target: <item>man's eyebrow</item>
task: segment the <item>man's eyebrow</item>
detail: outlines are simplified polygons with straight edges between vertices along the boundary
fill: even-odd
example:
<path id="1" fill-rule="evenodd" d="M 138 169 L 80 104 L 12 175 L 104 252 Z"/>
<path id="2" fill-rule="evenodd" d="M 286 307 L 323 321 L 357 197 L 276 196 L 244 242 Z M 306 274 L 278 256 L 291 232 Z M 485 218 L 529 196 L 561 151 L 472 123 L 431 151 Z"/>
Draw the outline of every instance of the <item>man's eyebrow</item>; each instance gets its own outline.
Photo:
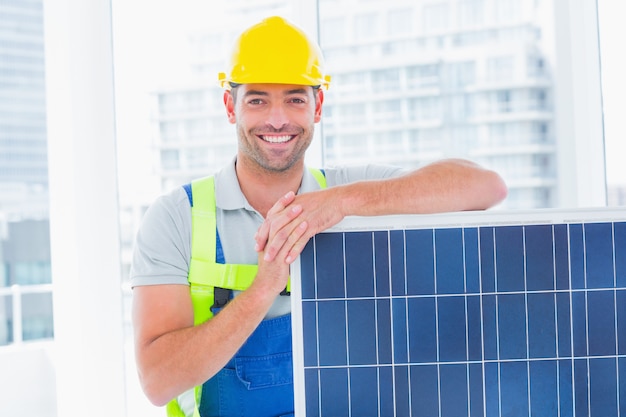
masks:
<path id="1" fill-rule="evenodd" d="M 307 89 L 303 88 L 299 88 L 295 89 L 289 90 L 285 93 L 285 95 L 298 94 L 307 94 Z"/>
<path id="2" fill-rule="evenodd" d="M 244 96 L 259 95 L 266 96 L 270 94 L 266 92 L 258 90 L 249 90 L 245 92 Z"/>
<path id="3" fill-rule="evenodd" d="M 260 90 L 249 90 L 245 92 L 244 96 L 268 96 L 269 94 L 268 92 Z M 295 88 L 297 89 L 293 89 L 285 91 L 284 94 L 285 96 L 295 94 L 307 94 L 307 89 L 305 88 Z"/>

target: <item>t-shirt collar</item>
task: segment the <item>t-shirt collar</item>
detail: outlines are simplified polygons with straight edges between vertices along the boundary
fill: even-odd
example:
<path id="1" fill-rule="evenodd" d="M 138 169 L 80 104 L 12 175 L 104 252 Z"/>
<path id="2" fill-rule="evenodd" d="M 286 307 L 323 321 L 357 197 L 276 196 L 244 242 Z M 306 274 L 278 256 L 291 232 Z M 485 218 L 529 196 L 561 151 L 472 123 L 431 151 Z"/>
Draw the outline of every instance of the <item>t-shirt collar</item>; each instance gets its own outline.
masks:
<path id="1" fill-rule="evenodd" d="M 224 210 L 235 210 L 244 208 L 248 210 L 255 211 L 248 202 L 242 192 L 237 178 L 235 166 L 236 156 L 231 162 L 215 174 L 215 188 L 216 206 Z M 320 187 L 316 180 L 306 167 L 305 168 L 303 179 L 298 193 L 313 191 L 319 189 Z"/>

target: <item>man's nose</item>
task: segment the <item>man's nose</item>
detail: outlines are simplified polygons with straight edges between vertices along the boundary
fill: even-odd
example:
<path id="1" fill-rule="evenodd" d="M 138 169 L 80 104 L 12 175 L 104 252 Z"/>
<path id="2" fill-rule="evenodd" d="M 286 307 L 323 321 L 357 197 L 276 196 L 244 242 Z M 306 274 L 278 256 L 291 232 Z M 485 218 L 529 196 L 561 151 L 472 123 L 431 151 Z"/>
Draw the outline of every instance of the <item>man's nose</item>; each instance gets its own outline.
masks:
<path id="1" fill-rule="evenodd" d="M 281 104 L 273 104 L 270 108 L 267 123 L 269 125 L 273 128 L 278 130 L 282 128 L 289 123 L 289 118 L 288 120 L 287 114 L 283 105 Z"/>

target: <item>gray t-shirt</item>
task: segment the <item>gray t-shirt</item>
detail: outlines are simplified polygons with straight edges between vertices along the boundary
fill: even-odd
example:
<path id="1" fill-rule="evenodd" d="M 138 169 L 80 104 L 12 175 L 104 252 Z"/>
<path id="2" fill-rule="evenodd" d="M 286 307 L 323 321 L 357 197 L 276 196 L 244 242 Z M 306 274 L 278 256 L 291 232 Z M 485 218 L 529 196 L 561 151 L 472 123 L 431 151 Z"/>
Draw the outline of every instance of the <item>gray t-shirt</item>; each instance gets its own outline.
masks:
<path id="1" fill-rule="evenodd" d="M 131 286 L 170 284 L 189 285 L 187 279 L 191 253 L 191 212 L 189 198 L 184 188 L 180 187 L 158 198 L 150 207 L 145 214 L 136 237 L 130 273 Z M 263 217 L 248 203 L 239 186 L 235 171 L 235 160 L 215 174 L 216 222 L 226 263 L 245 264 L 257 264 L 257 253 L 254 249 L 255 241 L 253 237 L 263 221 Z M 324 169 L 328 187 L 369 179 L 381 179 L 400 175 L 406 171 L 396 167 L 376 165 L 360 166 Z M 278 297 L 267 317 L 273 317 L 288 313 L 290 309 L 289 297 Z M 302 193 L 320 189 L 319 185 L 311 173 L 306 170 L 298 193 Z"/>

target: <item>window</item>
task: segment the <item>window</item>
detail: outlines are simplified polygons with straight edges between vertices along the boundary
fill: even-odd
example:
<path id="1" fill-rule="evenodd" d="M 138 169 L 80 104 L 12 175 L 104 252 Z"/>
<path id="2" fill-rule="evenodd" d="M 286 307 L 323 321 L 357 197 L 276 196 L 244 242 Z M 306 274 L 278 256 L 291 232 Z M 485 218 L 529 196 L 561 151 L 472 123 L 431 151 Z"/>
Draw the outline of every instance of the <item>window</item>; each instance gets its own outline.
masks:
<path id="1" fill-rule="evenodd" d="M 373 13 L 357 15 L 355 17 L 355 35 L 354 39 L 359 41 L 374 38 L 378 36 L 380 30 L 379 25 L 379 18 L 377 14 Z"/>
<path id="2" fill-rule="evenodd" d="M 500 57 L 496 57 L 488 58 L 487 63 L 487 67 L 486 78 L 487 82 L 509 82 L 513 80 L 514 74 L 514 63 L 515 65 L 514 57 L 510 56 L 504 56 Z"/>
<path id="3" fill-rule="evenodd" d="M 181 168 L 180 158 L 179 155 L 179 150 L 165 149 L 161 151 L 161 165 L 164 170 L 168 171 L 177 170 Z"/>
<path id="4" fill-rule="evenodd" d="M 396 122 L 401 119 L 402 115 L 402 103 L 398 100 L 389 100 L 385 101 L 379 102 L 374 103 L 373 117 L 373 121 L 377 123 L 391 123 Z M 397 134 L 391 134 L 387 137 L 396 138 Z"/>
<path id="5" fill-rule="evenodd" d="M 443 86 L 446 89 L 461 89 L 476 83 L 476 62 L 469 62 L 453 62 L 448 64 L 444 67 L 445 75 L 445 80 Z"/>
<path id="6" fill-rule="evenodd" d="M 393 9 L 388 12 L 388 21 L 387 25 L 388 29 L 389 36 L 406 35 L 411 34 L 413 26 L 413 10 L 410 8 L 404 8 L 402 9 Z"/>
<path id="7" fill-rule="evenodd" d="M 449 26 L 449 3 L 436 3 L 428 4 L 428 3 L 423 6 L 422 13 L 422 26 L 425 34 L 430 34 L 447 30 Z"/>
<path id="8" fill-rule="evenodd" d="M 519 20 L 524 17 L 521 13 L 522 11 L 522 0 L 498 0 L 495 4 L 495 19 L 497 23 L 507 23 L 513 21 Z"/>
<path id="9" fill-rule="evenodd" d="M 409 66 L 407 70 L 408 88 L 424 88 L 439 87 L 440 83 L 440 68 L 438 64 L 423 64 L 425 65 Z"/>
<path id="10" fill-rule="evenodd" d="M 442 119 L 441 100 L 439 97 L 424 97 L 422 98 L 417 98 L 409 100 L 409 119 L 419 121 L 438 121 Z"/>
<path id="11" fill-rule="evenodd" d="M 338 17 L 336 18 L 331 18 L 321 23 L 321 27 L 322 26 L 320 31 L 321 35 L 322 43 L 332 45 L 341 45 L 347 42 L 348 38 L 348 34 L 346 28 L 346 19 Z"/>
<path id="12" fill-rule="evenodd" d="M 392 69 L 378 70 L 372 71 L 372 90 L 376 92 L 380 91 L 393 90 L 398 89 L 400 85 L 400 73 L 398 69 L 394 68 Z"/>
<path id="13" fill-rule="evenodd" d="M 81 40 L 65 50 L 78 55 L 83 65 L 90 62 L 98 64 L 70 71 L 61 63 L 65 54 L 44 60 L 43 0 L 0 2 L 0 43 L 10 53 L 0 61 L 0 359 L 20 343 L 43 344 L 53 336 L 53 269 L 50 257 L 47 223 L 50 203 L 69 211 L 75 208 L 65 199 L 66 208 L 48 200 L 48 172 L 60 176 L 58 163 L 48 168 L 44 154 L 56 159 L 61 152 L 81 169 L 69 177 L 63 192 L 74 182 L 82 186 L 82 203 L 91 202 L 93 188 L 98 188 L 102 199 L 90 207 L 101 221 L 91 226 L 100 233 L 89 249 L 115 265 L 95 268 L 94 275 L 112 267 L 114 277 L 119 269 L 121 277 L 127 276 L 129 235 L 125 229 L 122 266 L 117 265 L 110 201 L 115 200 L 106 187 L 114 177 L 114 166 L 119 165 L 121 205 L 131 207 L 128 222 L 136 224 L 147 204 L 162 191 L 181 185 L 180 168 L 202 167 L 203 152 L 189 149 L 191 138 L 210 147 L 205 169 L 212 171 L 233 157 L 236 141 L 233 127 L 224 121 L 220 90 L 214 85 L 216 71 L 223 69 L 222 56 L 236 31 L 259 16 L 278 12 L 316 27 L 312 3 L 286 1 L 247 3 L 239 11 L 237 3 L 206 3 L 212 10 L 184 10 L 192 2 L 98 1 L 76 8 L 71 15 L 58 10 L 63 5 L 53 1 L 46 3 L 52 19 L 49 30 L 68 30 Z M 582 169 L 594 176 L 599 164 L 584 150 L 582 157 L 566 153 L 558 138 L 568 137 L 567 147 L 597 149 L 602 134 L 590 120 L 597 110 L 597 102 L 579 91 L 595 92 L 600 88 L 591 75 L 598 51 L 589 50 L 596 43 L 595 1 L 545 3 L 547 0 L 429 0 L 424 2 L 320 1 L 319 34 L 333 84 L 327 95 L 325 119 L 333 123 L 323 125 L 324 164 L 371 161 L 373 155 L 390 162 L 400 148 L 407 153 L 393 163 L 422 164 L 447 155 L 450 142 L 460 145 L 472 159 L 502 172 L 511 185 L 507 208 L 563 207 L 579 199 L 563 200 L 559 191 Z M 44 65 L 74 75 L 70 86 L 87 86 L 82 76 L 92 74 L 100 88 L 85 102 L 90 106 L 108 102 L 106 83 L 115 78 L 119 156 L 115 162 L 103 146 L 99 135 L 113 124 L 107 114 L 72 108 L 82 137 L 74 148 L 57 138 L 51 144 L 47 132 L 60 132 L 57 122 L 71 119 L 59 104 L 60 92 L 46 96 Z M 624 72 L 618 61 L 603 65 L 604 77 L 616 70 L 618 76 L 605 80 L 606 139 L 621 138 L 621 90 L 615 87 Z M 161 416 L 163 411 L 142 403 L 133 368 L 128 369 L 127 415 Z M 57 380 L 46 366 L 38 366 L 38 379 L 21 390 L 29 396 L 20 406 L 46 402 L 39 385 L 50 391 Z M 35 220 L 42 234 L 30 239 L 28 248 L 37 250 L 37 256 L 27 260 L 16 255 L 15 229 Z M 112 64 L 103 40 L 89 31 L 108 26 L 106 11 L 113 10 L 116 76 L 97 77 Z M 611 38 L 618 44 L 613 55 L 622 58 L 623 25 L 618 17 L 624 15 L 608 9 L 622 3 L 607 0 L 597 0 L 603 16 L 615 17 L 617 24 L 604 20 L 620 31 L 601 37 L 603 48 Z M 400 111 L 409 116 L 389 131 L 369 131 L 363 127 L 370 121 Z M 81 244 L 57 255 L 57 265 L 91 255 L 85 244 L 88 226 L 79 231 Z M 382 90 L 372 105 L 371 90 L 385 82 L 385 76 L 374 82 L 374 72 L 398 71 L 388 80 L 389 91 Z M 75 332 L 89 343 L 93 335 L 68 315 Z M 86 225 L 57 218 L 56 230 Z M 123 394 L 107 395 L 106 408 L 123 402 Z M 90 392 L 72 391 L 74 405 L 82 399 L 92 400 Z M 607 163 L 625 153 L 607 145 Z M 115 340 L 103 319 L 102 344 Z M 72 367 L 57 375 L 62 383 L 77 375 Z M 49 417 L 55 405 L 46 403 L 46 410 L 29 414 Z M 567 131 L 567 122 L 585 122 L 584 128 Z M 112 295 L 98 285 L 99 295 L 110 301 Z M 626 177 L 620 169 L 608 173 L 612 178 Z M 577 187 L 572 194 L 592 195 L 588 190 Z M 555 80 L 572 82 L 554 90 Z M 108 382 L 107 368 L 102 370 L 101 379 Z M 76 306 L 76 301 L 68 296 L 68 307 Z M 79 89 L 72 90 L 76 96 L 87 93 Z M 0 407 L 0 414 L 16 415 Z M 110 415 L 125 415 L 116 408 Z M 196 46 L 189 49 L 189 41 L 195 39 Z M 94 298 L 93 308 L 102 305 Z"/>
<path id="14" fill-rule="evenodd" d="M 475 27 L 484 24 L 484 0 L 461 0 L 457 2 L 458 23 L 458 27 L 464 28 L 465 27 Z"/>
<path id="15" fill-rule="evenodd" d="M 12 344 L 19 345 L 26 341 L 35 342 L 51 339 L 53 332 L 53 314 L 52 301 L 48 187 L 48 166 L 45 75 L 44 64 L 43 10 L 41 1 L 0 2 L 0 128 L 0 347 Z"/>

